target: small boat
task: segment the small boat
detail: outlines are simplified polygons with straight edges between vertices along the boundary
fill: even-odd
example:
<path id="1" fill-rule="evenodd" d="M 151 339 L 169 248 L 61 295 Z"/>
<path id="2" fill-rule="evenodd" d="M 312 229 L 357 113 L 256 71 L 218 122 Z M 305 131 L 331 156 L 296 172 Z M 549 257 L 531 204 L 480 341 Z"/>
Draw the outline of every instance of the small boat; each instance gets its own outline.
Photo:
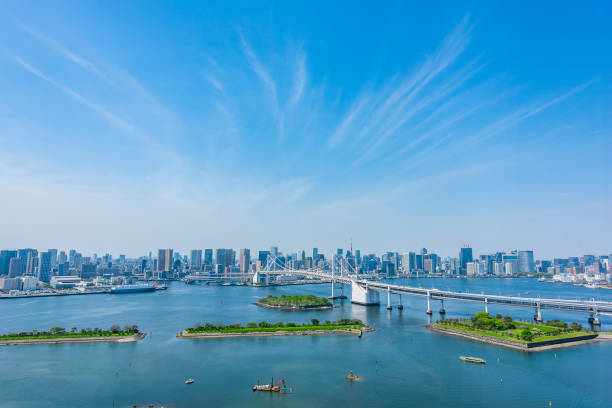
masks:
<path id="1" fill-rule="evenodd" d="M 196 381 L 192 378 L 188 379 L 185 382 L 185 384 L 192 384 Z"/>
<path id="2" fill-rule="evenodd" d="M 460 360 L 464 362 L 467 362 L 479 364 L 485 364 L 486 362 L 486 360 L 480 358 L 469 356 L 460 356 Z"/>
<path id="3" fill-rule="evenodd" d="M 527 291 L 523 294 L 527 295 L 531 293 L 531 291 Z"/>
<path id="4" fill-rule="evenodd" d="M 164 284 L 162 284 L 154 283 L 153 286 L 155 290 L 167 290 L 168 288 L 168 286 Z"/>
<path id="5" fill-rule="evenodd" d="M 354 381 L 359 380 L 359 376 L 355 374 L 351 371 L 345 377 L 345 378 L 351 381 Z"/>

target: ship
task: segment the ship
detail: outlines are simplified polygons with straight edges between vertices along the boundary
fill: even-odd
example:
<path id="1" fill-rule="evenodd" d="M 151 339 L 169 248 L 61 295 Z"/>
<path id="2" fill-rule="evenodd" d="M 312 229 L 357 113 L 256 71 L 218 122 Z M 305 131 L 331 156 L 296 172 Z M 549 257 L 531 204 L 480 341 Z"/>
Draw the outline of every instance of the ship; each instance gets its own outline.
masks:
<path id="1" fill-rule="evenodd" d="M 486 360 L 480 358 L 469 356 L 460 356 L 460 360 L 466 362 L 474 363 L 479 364 L 485 364 L 486 362 Z"/>
<path id="2" fill-rule="evenodd" d="M 196 381 L 192 378 L 188 379 L 185 382 L 185 384 L 192 384 Z"/>
<path id="3" fill-rule="evenodd" d="M 153 286 L 155 290 L 167 290 L 168 288 L 168 286 L 164 284 L 162 284 L 154 283 Z"/>
<path id="4" fill-rule="evenodd" d="M 258 384 L 253 386 L 252 389 L 253 392 L 258 391 L 272 392 L 287 393 L 292 393 L 292 389 L 286 385 L 285 380 L 281 379 L 275 387 L 273 377 L 269 384 L 260 384 L 258 379 Z"/>
<path id="5" fill-rule="evenodd" d="M 139 293 L 140 292 L 150 292 L 155 290 L 155 287 L 149 285 L 141 284 L 131 284 L 127 285 L 120 285 L 112 287 L 110 293 L 113 294 Z"/>

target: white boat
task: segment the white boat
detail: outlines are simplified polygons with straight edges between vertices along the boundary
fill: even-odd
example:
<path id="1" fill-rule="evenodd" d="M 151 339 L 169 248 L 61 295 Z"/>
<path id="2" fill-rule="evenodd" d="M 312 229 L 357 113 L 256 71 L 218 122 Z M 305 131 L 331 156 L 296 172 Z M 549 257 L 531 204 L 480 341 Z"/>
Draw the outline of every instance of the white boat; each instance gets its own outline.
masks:
<path id="1" fill-rule="evenodd" d="M 188 378 L 185 382 L 185 384 L 191 384 L 195 382 L 195 380 L 191 378 L 189 380 Z"/>

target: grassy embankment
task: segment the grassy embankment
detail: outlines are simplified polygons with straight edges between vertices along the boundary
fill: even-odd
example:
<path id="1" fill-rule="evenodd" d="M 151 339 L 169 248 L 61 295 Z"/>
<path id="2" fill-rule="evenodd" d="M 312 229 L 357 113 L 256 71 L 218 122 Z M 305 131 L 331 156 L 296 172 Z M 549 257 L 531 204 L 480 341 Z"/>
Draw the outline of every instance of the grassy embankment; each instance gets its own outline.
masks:
<path id="1" fill-rule="evenodd" d="M 436 322 L 435 326 L 463 331 L 469 333 L 473 333 L 523 343 L 534 343 L 546 341 L 578 337 L 591 334 L 595 334 L 595 332 L 587 331 L 578 323 L 572 323 L 568 325 L 567 323 L 557 320 L 548 321 L 544 324 L 536 324 L 518 321 L 514 321 L 510 316 L 503 317 L 500 315 L 492 316 L 485 312 L 478 312 L 476 315 L 468 319 L 446 319 Z"/>
<path id="2" fill-rule="evenodd" d="M 258 302 L 259 303 L 271 306 L 282 307 L 299 307 L 303 308 L 314 307 L 331 307 L 332 303 L 327 298 L 314 296 L 315 295 L 302 295 L 288 296 L 284 295 L 277 297 L 270 295 L 265 298 L 260 299 Z"/>
<path id="3" fill-rule="evenodd" d="M 198 324 L 194 327 L 185 329 L 188 334 L 203 333 L 238 333 L 261 332 L 294 331 L 331 330 L 344 330 L 359 329 L 367 327 L 360 319 L 341 319 L 334 321 L 327 320 L 322 324 L 316 319 L 312 319 L 310 324 L 302 324 L 298 325 L 294 323 L 284 323 L 280 322 L 276 323 L 264 322 L 257 323 L 253 322 L 247 323 L 245 327 L 240 323 L 225 325 L 221 323 L 214 324 L 206 322 L 204 325 Z"/>
<path id="4" fill-rule="evenodd" d="M 130 336 L 139 333 L 139 331 L 136 325 L 125 326 L 122 330 L 121 326 L 113 325 L 109 329 L 105 330 L 97 328 L 91 329 L 92 328 L 83 329 L 79 331 L 75 328 L 73 328 L 69 331 L 60 327 L 53 327 L 47 331 L 42 331 L 34 330 L 30 332 L 9 333 L 4 335 L 0 335 L 0 341 L 15 340 L 53 339 L 60 338 L 83 338 L 102 337 L 125 336 Z"/>

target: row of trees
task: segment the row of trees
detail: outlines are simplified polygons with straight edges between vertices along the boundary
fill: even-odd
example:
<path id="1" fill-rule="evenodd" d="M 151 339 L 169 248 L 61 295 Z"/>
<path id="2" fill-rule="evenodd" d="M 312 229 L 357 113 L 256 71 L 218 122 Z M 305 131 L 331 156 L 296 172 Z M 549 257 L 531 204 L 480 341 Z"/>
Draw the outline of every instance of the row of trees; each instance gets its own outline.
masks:
<path id="1" fill-rule="evenodd" d="M 258 323 L 254 322 L 249 322 L 244 326 L 240 323 L 235 323 L 226 325 L 222 322 L 214 323 L 207 322 L 203 324 L 197 323 L 194 327 L 189 329 L 197 331 L 209 331 L 229 329 L 251 328 L 255 328 L 294 327 L 318 326 L 323 324 L 318 319 L 314 318 L 311 320 L 311 324 L 303 324 L 276 322 L 276 323 L 264 321 Z M 336 326 L 363 325 L 362 321 L 358 319 L 349 319 L 345 318 L 333 321 L 327 320 L 324 321 L 323 325 L 329 326 L 333 325 Z"/>
<path id="2" fill-rule="evenodd" d="M 139 332 L 137 325 L 127 325 L 122 328 L 118 325 L 112 325 L 109 329 L 91 328 L 82 329 L 79 331 L 75 326 L 69 330 L 58 326 L 51 327 L 48 331 L 41 331 L 37 330 L 9 333 L 0 337 L 28 337 L 51 336 L 56 336 L 61 337 L 62 335 L 73 336 L 77 335 L 88 336 L 88 335 L 95 336 L 118 334 L 134 334 Z"/>

